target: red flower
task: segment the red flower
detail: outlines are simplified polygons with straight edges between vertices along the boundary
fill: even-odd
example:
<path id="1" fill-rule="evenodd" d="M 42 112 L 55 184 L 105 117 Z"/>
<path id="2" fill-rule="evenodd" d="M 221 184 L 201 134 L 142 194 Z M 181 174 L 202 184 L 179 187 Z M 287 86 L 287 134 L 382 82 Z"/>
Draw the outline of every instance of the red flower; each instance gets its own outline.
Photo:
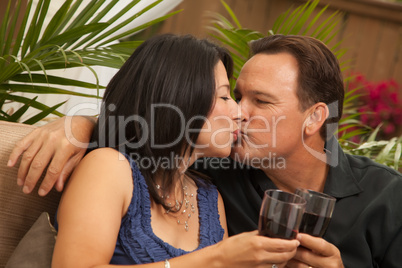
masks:
<path id="1" fill-rule="evenodd" d="M 358 112 L 363 113 L 360 117 L 361 122 L 373 128 L 377 127 L 380 124 L 384 124 L 380 131 L 383 131 L 384 134 L 391 134 L 396 130 L 396 126 L 402 125 L 402 101 L 398 93 L 400 90 L 399 84 L 393 79 L 377 82 L 368 81 L 364 75 L 360 74 L 355 74 L 354 79 L 349 82 L 349 88 L 352 90 L 356 88 L 360 88 L 357 93 L 362 95 L 357 99 L 362 106 L 358 108 Z"/>

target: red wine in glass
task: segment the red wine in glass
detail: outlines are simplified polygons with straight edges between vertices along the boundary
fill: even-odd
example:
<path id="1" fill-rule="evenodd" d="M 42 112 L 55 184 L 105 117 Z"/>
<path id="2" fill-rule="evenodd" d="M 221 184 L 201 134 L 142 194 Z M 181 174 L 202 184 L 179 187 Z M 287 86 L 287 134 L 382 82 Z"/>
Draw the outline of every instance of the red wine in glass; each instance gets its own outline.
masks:
<path id="1" fill-rule="evenodd" d="M 259 234 L 273 238 L 291 239 L 295 239 L 298 233 L 299 228 L 304 211 L 305 211 L 306 201 L 303 197 L 295 194 L 278 190 L 273 189 L 265 191 L 263 200 L 261 205 L 259 223 Z"/>
<path id="2" fill-rule="evenodd" d="M 309 234 L 313 236 L 320 237 L 324 235 L 327 228 L 331 219 L 330 217 L 321 216 L 316 214 L 305 212 L 302 219 L 299 230 L 300 232 Z"/>
<path id="3" fill-rule="evenodd" d="M 261 235 L 273 238 L 291 239 L 295 239 L 298 233 L 298 231 L 297 230 L 293 230 L 282 224 L 276 222 L 263 216 L 260 216 L 259 221 L 259 227 L 260 235 Z"/>
<path id="4" fill-rule="evenodd" d="M 303 197 L 307 202 L 305 212 L 302 219 L 299 229 L 300 232 L 309 234 L 310 235 L 318 237 L 322 237 L 324 234 L 330 222 L 335 205 L 336 201 L 336 198 L 326 194 L 308 189 L 297 188 L 295 193 Z"/>

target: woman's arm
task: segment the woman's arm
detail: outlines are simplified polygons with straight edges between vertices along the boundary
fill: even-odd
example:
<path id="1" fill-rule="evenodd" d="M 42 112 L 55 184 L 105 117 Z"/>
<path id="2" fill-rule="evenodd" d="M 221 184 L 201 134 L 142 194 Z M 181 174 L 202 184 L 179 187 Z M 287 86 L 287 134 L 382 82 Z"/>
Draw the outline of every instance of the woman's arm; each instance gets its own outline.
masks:
<path id="1" fill-rule="evenodd" d="M 224 203 L 221 195 L 218 191 L 218 210 L 220 217 L 220 223 L 225 232 L 224 235 L 224 239 L 228 238 L 228 234 L 227 223 L 225 210 L 224 205 Z"/>
<path id="2" fill-rule="evenodd" d="M 59 205 L 58 218 L 59 229 L 53 257 L 53 267 L 93 267 L 97 265 L 109 263 L 114 251 L 122 217 L 126 212 L 130 203 L 133 188 L 131 168 L 126 158 L 118 152 L 109 148 L 102 148 L 89 153 L 78 165 L 64 191 Z"/>

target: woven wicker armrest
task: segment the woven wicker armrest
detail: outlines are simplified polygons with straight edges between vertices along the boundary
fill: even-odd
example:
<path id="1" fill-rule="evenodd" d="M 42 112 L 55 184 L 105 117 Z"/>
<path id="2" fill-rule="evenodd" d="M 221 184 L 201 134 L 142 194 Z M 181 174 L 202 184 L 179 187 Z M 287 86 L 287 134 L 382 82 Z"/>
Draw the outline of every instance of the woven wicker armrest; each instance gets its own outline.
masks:
<path id="1" fill-rule="evenodd" d="M 12 123 L 0 121 L 0 268 L 4 267 L 18 243 L 33 224 L 43 212 L 48 212 L 52 221 L 60 199 L 61 194 L 54 190 L 44 197 L 40 197 L 37 193 L 40 181 L 31 194 L 27 195 L 23 193 L 21 188 L 16 184 L 19 162 L 15 167 L 11 168 L 7 167 L 8 158 L 16 142 L 32 131 L 36 127 L 18 123 Z"/>

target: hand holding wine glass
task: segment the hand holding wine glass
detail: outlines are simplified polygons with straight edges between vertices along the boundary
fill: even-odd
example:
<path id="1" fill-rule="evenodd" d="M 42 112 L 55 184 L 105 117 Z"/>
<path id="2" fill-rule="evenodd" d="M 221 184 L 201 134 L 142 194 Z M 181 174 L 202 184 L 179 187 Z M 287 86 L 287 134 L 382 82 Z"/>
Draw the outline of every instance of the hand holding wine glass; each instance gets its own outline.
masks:
<path id="1" fill-rule="evenodd" d="M 295 239 L 298 233 L 300 223 L 305 209 L 306 203 L 305 199 L 298 195 L 278 190 L 269 190 L 265 191 L 260 212 L 259 223 L 259 234 L 273 238 L 291 239 Z"/>
<path id="2" fill-rule="evenodd" d="M 341 256 L 339 249 L 334 245 L 330 243 L 322 238 L 313 236 L 303 233 L 299 233 L 297 238 L 300 242 L 300 246 L 298 247 L 297 252 L 293 259 L 288 261 L 285 267 L 287 268 L 310 267 L 340 268 L 344 268 L 343 262 Z"/>
<path id="3" fill-rule="evenodd" d="M 332 244 L 326 241 L 322 238 L 330 222 L 336 201 L 335 198 L 320 192 L 304 189 L 297 189 L 295 193 L 306 199 L 306 206 L 302 221 L 299 228 L 300 233 L 297 238 L 301 244 L 297 251 L 296 256 L 287 263 L 286 267 L 292 268 L 295 267 L 334 267 L 339 268 L 344 267 L 339 250 Z"/>
<path id="4" fill-rule="evenodd" d="M 311 190 L 298 188 L 295 193 L 302 197 L 307 201 L 306 206 L 304 214 L 299 229 L 300 233 L 306 233 L 313 236 L 319 237 L 323 237 L 331 219 L 334 208 L 335 207 L 336 199 L 333 197 L 323 193 Z"/>

